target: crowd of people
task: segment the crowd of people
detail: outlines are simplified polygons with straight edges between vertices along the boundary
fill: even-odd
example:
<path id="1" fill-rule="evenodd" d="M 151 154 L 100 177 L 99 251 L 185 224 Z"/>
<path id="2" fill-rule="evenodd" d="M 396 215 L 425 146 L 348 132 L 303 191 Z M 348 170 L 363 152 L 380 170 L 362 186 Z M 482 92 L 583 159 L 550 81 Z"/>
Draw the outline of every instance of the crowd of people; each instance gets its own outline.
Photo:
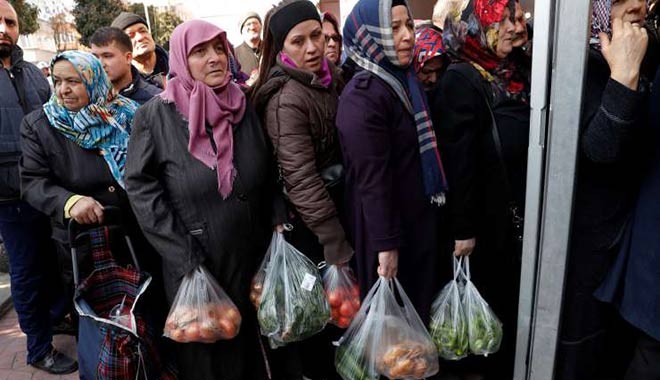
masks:
<path id="1" fill-rule="evenodd" d="M 154 276 L 146 301 L 154 315 L 150 322 L 159 332 L 185 275 L 203 265 L 235 304 L 243 320 L 237 337 L 212 343 L 176 343 L 162 336 L 157 350 L 174 375 L 182 379 L 336 379 L 333 344 L 345 331 L 333 325 L 308 339 L 272 350 L 260 333 L 257 314 L 249 296 L 252 282 L 275 230 L 316 264 L 354 268 L 363 298 L 380 277 L 399 279 L 424 323 L 429 324 L 432 303 L 451 276 L 452 256 L 471 256 L 472 277 L 505 328 L 501 349 L 493 355 L 442 362 L 439 377 L 451 374 L 463 379 L 513 379 L 529 133 L 532 31 L 519 0 L 437 0 L 431 22 L 416 22 L 406 0 L 359 0 L 341 28 L 338 19 L 307 0 L 282 0 L 264 16 L 249 11 L 237 23 L 244 42 L 234 48 L 221 27 L 199 19 L 185 22 L 175 28 L 167 51 L 155 43 L 143 18 L 125 11 L 91 36 L 89 50 L 58 52 L 49 64 L 37 66 L 24 61 L 18 42 L 20 20 L 7 0 L 0 0 L 0 229 L 10 262 L 12 296 L 22 330 L 27 336 L 27 364 L 56 375 L 75 372 L 79 364 L 53 347 L 52 335 L 77 329 L 77 316 L 71 302 L 74 291 L 69 221 L 84 225 L 104 224 L 108 207 L 118 208 L 142 269 Z M 655 6 L 644 0 L 594 0 L 585 95 L 582 110 L 576 195 L 555 377 L 561 380 L 619 379 L 634 380 L 660 379 L 660 104 Z M 91 257 L 81 257 L 81 271 L 89 270 Z"/>

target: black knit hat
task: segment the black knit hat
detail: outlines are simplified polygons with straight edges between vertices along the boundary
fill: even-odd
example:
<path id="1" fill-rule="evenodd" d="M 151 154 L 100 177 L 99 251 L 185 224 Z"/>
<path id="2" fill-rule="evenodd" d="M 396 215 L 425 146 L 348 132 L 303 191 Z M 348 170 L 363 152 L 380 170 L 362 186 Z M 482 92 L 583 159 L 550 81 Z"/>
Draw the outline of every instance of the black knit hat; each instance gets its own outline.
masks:
<path id="1" fill-rule="evenodd" d="M 136 14 L 127 12 L 123 12 L 112 21 L 111 27 L 114 27 L 123 30 L 135 24 L 140 23 L 147 25 L 147 22 L 143 18 Z"/>
<path id="2" fill-rule="evenodd" d="M 309 0 L 299 0 L 291 3 L 278 10 L 272 15 L 270 20 L 269 29 L 273 36 L 276 51 L 280 51 L 282 49 L 284 41 L 289 31 L 298 24 L 304 21 L 313 20 L 321 21 L 319 13 L 316 7 Z"/>

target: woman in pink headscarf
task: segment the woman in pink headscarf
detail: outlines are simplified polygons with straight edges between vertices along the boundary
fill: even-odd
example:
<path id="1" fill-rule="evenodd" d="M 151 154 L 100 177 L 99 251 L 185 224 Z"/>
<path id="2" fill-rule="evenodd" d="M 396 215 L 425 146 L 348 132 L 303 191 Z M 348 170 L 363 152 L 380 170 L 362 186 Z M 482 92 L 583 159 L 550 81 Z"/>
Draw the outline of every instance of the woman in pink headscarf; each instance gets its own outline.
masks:
<path id="1" fill-rule="evenodd" d="M 239 86 L 232 79 L 231 69 L 233 57 L 224 31 L 206 21 L 194 20 L 180 25 L 173 32 L 170 45 L 170 79 L 166 91 L 146 104 L 136 112 L 127 160 L 125 180 L 129 199 L 145 235 L 162 256 L 166 293 L 171 304 L 183 276 L 201 264 L 205 266 L 238 307 L 242 317 L 239 336 L 212 344 L 194 343 L 176 344 L 181 379 L 266 379 L 259 340 L 255 311 L 249 301 L 250 281 L 268 245 L 272 221 L 274 190 L 269 151 L 259 121 Z"/>

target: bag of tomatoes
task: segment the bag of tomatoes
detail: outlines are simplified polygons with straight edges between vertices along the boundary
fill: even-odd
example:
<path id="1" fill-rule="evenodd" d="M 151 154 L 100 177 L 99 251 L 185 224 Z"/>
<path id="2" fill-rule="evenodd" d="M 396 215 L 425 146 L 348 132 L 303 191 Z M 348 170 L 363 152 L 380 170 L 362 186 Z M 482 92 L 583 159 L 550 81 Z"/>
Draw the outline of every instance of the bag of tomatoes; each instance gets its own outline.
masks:
<path id="1" fill-rule="evenodd" d="M 167 318 L 163 335 L 179 343 L 197 342 L 202 343 L 213 343 L 219 340 L 226 340 L 234 338 L 238 334 L 241 323 L 241 316 L 236 306 L 213 277 L 202 265 L 185 276 L 178 290 Z"/>
<path id="2" fill-rule="evenodd" d="M 331 309 L 331 323 L 341 328 L 347 329 L 360 307 L 360 290 L 352 270 L 348 265 L 341 264 L 339 265 L 328 265 L 323 276 L 323 281 L 325 290 Z"/>
<path id="3" fill-rule="evenodd" d="M 439 370 L 438 356 L 434 343 L 409 299 L 397 279 L 387 279 L 381 276 L 365 298 L 362 306 L 348 329 L 340 339 L 335 358 L 337 373 L 345 380 L 378 380 L 383 376 L 389 379 L 403 379 L 407 380 L 422 379 L 435 375 Z"/>
<path id="4" fill-rule="evenodd" d="M 287 242 L 282 234 L 276 232 L 270 249 L 270 256 L 265 258 L 265 272 L 257 315 L 262 335 L 267 336 L 273 349 L 290 343 L 303 340 L 323 330 L 330 318 L 330 308 L 324 293 L 320 275 L 317 268 L 312 261 Z"/>

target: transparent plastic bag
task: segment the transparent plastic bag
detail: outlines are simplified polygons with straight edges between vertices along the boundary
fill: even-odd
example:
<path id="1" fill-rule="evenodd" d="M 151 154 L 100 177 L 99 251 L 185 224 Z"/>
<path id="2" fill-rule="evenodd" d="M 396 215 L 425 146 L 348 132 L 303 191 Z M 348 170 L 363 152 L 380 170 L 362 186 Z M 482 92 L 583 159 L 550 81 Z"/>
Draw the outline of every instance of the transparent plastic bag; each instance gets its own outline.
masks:
<path id="1" fill-rule="evenodd" d="M 241 324 L 241 316 L 236 306 L 213 277 L 202 265 L 185 275 L 175 297 L 174 301 L 167 318 L 163 335 L 179 343 L 197 342 L 202 343 L 211 343 L 221 340 L 233 339 L 238 334 Z"/>
<path id="2" fill-rule="evenodd" d="M 341 328 L 347 328 L 360 308 L 360 290 L 352 270 L 348 265 L 329 265 L 323 275 L 323 281 L 326 294 L 331 310 L 331 323 Z"/>
<path id="3" fill-rule="evenodd" d="M 487 356 L 498 351 L 502 340 L 503 333 L 502 324 L 488 304 L 482 297 L 470 278 L 469 257 L 464 257 L 464 265 L 466 281 L 463 297 L 463 306 L 465 311 L 468 329 L 469 345 L 470 352 L 476 355 L 480 355 Z"/>
<path id="4" fill-rule="evenodd" d="M 260 304 L 263 291 L 263 284 L 265 279 L 266 273 L 266 269 L 270 261 L 271 254 L 273 247 L 275 247 L 277 243 L 277 232 L 274 232 L 271 239 L 271 242 L 265 255 L 263 259 L 259 269 L 253 278 L 251 282 L 250 293 L 250 300 L 258 311 Z"/>
<path id="5" fill-rule="evenodd" d="M 338 374 L 345 380 L 379 380 L 381 375 L 391 379 L 403 379 L 407 380 L 420 379 L 432 376 L 439 371 L 439 365 L 436 348 L 417 313 L 397 280 L 391 280 L 381 277 L 369 292 L 362 306 L 348 329 L 338 343 L 335 359 L 335 363 Z"/>
<path id="6" fill-rule="evenodd" d="M 261 298 L 257 314 L 262 334 L 269 337 L 272 348 L 283 346 L 288 343 L 303 340 L 323 330 L 330 318 L 330 308 L 324 293 L 321 277 L 314 263 L 286 241 L 281 233 L 275 233 L 274 244 L 270 250 L 270 257 L 265 267 L 265 275 L 263 283 Z"/>
<path id="7" fill-rule="evenodd" d="M 462 286 L 459 282 L 462 278 L 462 258 L 453 257 L 454 269 L 454 277 L 442 290 L 432 305 L 431 312 L 430 333 L 439 353 L 440 357 L 447 360 L 458 360 L 467 356 L 469 343 L 466 316 L 463 308 L 460 290 Z"/>

